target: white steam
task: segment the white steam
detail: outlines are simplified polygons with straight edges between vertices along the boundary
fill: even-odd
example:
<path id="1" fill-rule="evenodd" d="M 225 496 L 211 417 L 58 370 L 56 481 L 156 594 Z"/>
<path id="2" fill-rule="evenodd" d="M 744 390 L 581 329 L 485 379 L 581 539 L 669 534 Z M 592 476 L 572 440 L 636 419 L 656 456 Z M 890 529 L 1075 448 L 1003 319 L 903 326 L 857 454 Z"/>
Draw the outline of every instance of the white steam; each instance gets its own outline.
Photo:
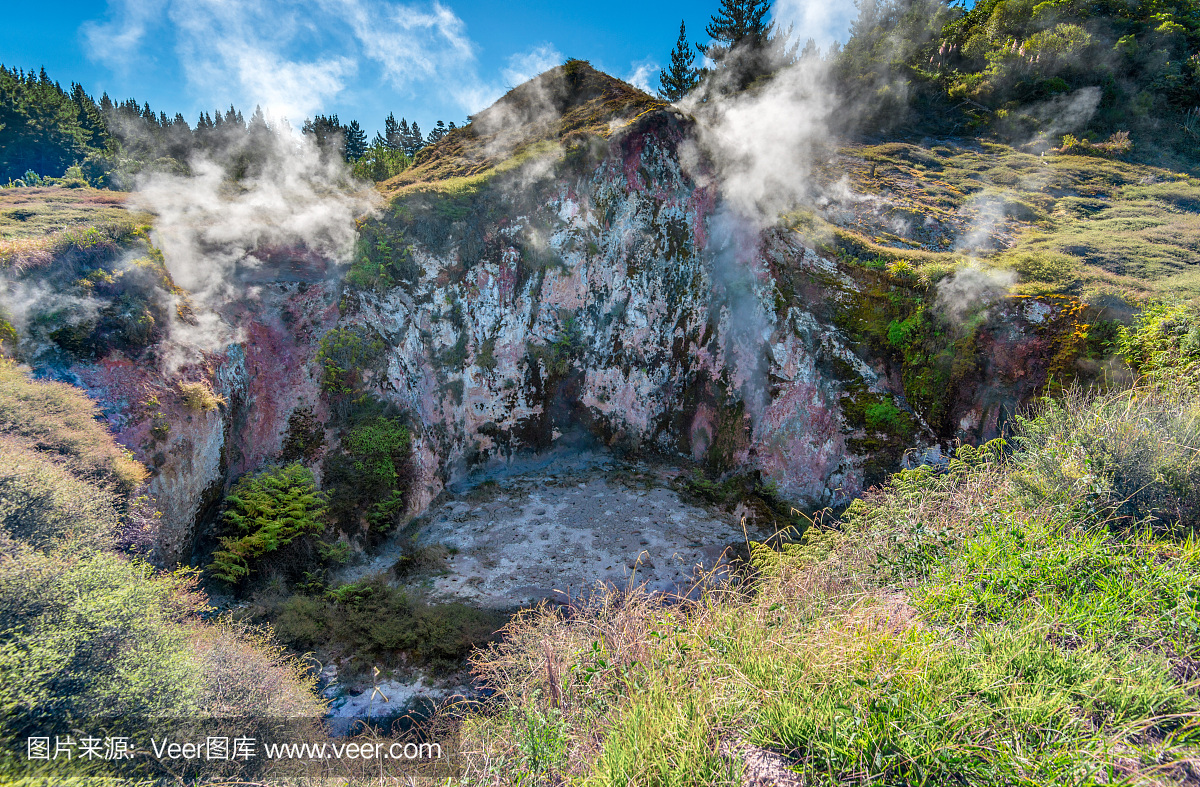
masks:
<path id="1" fill-rule="evenodd" d="M 811 168 L 816 157 L 829 144 L 829 124 L 836 102 L 826 78 L 826 63 L 810 57 L 782 70 L 764 86 L 731 96 L 721 96 L 717 91 L 701 92 L 681 105 L 697 117 L 700 142 L 716 172 L 722 196 L 736 212 L 761 225 L 773 223 L 779 213 L 794 207 L 811 194 Z"/>
<path id="2" fill-rule="evenodd" d="M 941 311 L 955 323 L 961 322 L 966 315 L 978 305 L 989 305 L 1005 296 L 1017 279 L 1012 271 L 983 267 L 973 262 L 937 284 L 937 304 Z"/>
<path id="3" fill-rule="evenodd" d="M 191 161 L 192 176 L 156 173 L 142 179 L 131 197 L 131 205 L 155 214 L 153 238 L 175 283 L 189 292 L 192 305 L 201 307 L 189 322 L 177 321 L 172 325 L 171 340 L 182 349 L 206 352 L 220 349 L 236 336 L 213 312 L 226 302 L 244 296 L 246 284 L 238 280 L 238 271 L 266 265 L 253 253 L 280 250 L 298 255 L 315 254 L 333 263 L 348 262 L 356 236 L 355 219 L 371 209 L 375 191 L 351 180 L 341 159 L 322 155 L 311 138 L 280 134 L 271 136 L 259 174 L 230 181 L 226 163 L 205 155 Z M 240 151 L 224 151 L 225 158 L 237 155 Z"/>
<path id="4" fill-rule="evenodd" d="M 708 219 L 715 302 L 727 312 L 730 328 L 728 353 L 737 373 L 740 392 L 752 418 L 757 419 L 770 400 L 763 351 L 773 329 L 774 318 L 759 291 L 762 263 L 758 258 L 761 232 L 776 222 L 780 214 L 812 198 L 812 164 L 829 139 L 828 123 L 836 102 L 825 80 L 825 64 L 813 57 L 784 68 L 765 85 L 729 96 L 716 84 L 686 100 L 681 106 L 697 119 L 697 149 L 681 149 L 681 162 L 699 184 L 715 181 L 719 196 L 717 211 Z"/>

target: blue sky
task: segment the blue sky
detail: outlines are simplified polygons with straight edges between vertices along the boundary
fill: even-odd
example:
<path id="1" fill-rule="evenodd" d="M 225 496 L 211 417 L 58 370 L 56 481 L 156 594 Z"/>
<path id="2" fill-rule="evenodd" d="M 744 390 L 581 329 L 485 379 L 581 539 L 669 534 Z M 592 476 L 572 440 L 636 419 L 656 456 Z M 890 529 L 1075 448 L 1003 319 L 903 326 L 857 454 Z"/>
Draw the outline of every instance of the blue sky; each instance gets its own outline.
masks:
<path id="1" fill-rule="evenodd" d="M 133 97 L 169 114 L 179 111 L 193 124 L 199 111 L 236 104 L 244 113 L 261 103 L 273 117 L 288 117 L 295 126 L 316 112 L 336 112 L 344 122 L 357 118 L 370 133 L 380 128 L 388 111 L 418 121 L 427 132 L 437 118 L 459 122 L 492 102 L 507 89 L 571 56 L 588 60 L 600 69 L 645 88 L 655 87 L 683 18 L 692 41 L 698 40 L 717 3 L 617 0 L 601 3 L 530 0 L 520 2 L 345 0 L 112 0 L 105 2 L 42 1 L 7 4 L 0 32 L 0 64 L 33 70 L 43 66 L 62 84 L 77 81 L 97 97 L 105 90 L 116 100 Z M 853 0 L 777 0 L 773 15 L 823 44 L 842 38 L 853 13 Z"/>

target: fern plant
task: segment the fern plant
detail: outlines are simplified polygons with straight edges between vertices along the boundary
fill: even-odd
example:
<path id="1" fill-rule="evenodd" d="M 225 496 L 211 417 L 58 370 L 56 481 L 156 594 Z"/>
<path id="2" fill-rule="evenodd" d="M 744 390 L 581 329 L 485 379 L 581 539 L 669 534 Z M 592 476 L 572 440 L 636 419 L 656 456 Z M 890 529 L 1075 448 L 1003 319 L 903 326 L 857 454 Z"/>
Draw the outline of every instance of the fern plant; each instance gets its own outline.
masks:
<path id="1" fill-rule="evenodd" d="M 319 534 L 325 528 L 326 498 L 317 490 L 313 473 L 298 462 L 281 467 L 269 469 L 240 479 L 227 496 L 223 522 L 229 535 L 221 539 L 221 549 L 215 552 L 209 569 L 214 576 L 235 585 L 250 574 L 252 562 L 291 543 L 302 536 Z"/>

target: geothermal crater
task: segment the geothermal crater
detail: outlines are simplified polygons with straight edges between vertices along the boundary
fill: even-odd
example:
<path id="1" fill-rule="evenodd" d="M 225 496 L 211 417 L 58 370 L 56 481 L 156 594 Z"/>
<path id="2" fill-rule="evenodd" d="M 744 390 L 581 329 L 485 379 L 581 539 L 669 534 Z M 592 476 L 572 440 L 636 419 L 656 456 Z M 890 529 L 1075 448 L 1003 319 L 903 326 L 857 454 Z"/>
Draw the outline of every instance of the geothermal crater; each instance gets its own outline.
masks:
<path id="1" fill-rule="evenodd" d="M 748 530 L 743 532 L 740 513 L 720 511 L 692 501 L 678 490 L 681 471 L 674 467 L 623 461 L 602 450 L 577 453 L 555 452 L 476 475 L 450 487 L 450 492 L 412 526 L 396 533 L 370 561 L 346 570 L 346 580 L 359 579 L 388 570 L 408 549 L 445 550 L 444 569 L 428 579 L 434 597 L 503 610 L 542 602 L 568 603 L 606 586 L 619 589 L 643 584 L 651 592 L 687 594 L 715 571 L 721 573 L 728 547 L 769 536 L 748 519 Z"/>

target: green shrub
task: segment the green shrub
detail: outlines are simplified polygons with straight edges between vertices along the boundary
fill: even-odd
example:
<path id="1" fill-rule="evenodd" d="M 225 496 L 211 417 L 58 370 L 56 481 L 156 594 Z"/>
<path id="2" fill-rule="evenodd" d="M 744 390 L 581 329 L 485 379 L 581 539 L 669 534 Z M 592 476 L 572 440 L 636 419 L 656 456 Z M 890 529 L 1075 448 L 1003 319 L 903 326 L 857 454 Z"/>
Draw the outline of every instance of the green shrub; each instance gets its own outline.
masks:
<path id="1" fill-rule="evenodd" d="M 548 375 L 555 377 L 561 377 L 567 375 L 576 361 L 581 358 L 585 349 L 585 344 L 582 329 L 573 315 L 569 315 L 563 322 L 561 329 L 552 341 L 535 348 L 534 357 L 542 360 Z"/>
<path id="2" fill-rule="evenodd" d="M 376 528 L 387 528 L 404 509 L 408 486 L 412 452 L 410 432 L 398 416 L 382 414 L 371 411 L 387 407 L 373 408 L 364 402 L 356 418 L 357 422 L 347 429 L 342 439 L 341 451 L 332 453 L 326 457 L 323 474 L 325 488 L 330 491 L 330 507 L 335 518 L 347 526 L 355 525 L 359 516 L 365 514 L 367 524 Z"/>
<path id="3" fill-rule="evenodd" d="M 187 631 L 173 622 L 184 607 L 177 598 L 184 586 L 171 576 L 155 576 L 149 567 L 96 551 L 59 558 L 29 551 L 18 559 L 0 558 L 0 683 L 6 687 L 0 699 L 0 731 L 5 735 L 34 734 L 43 717 L 82 724 L 99 716 L 189 715 L 198 712 L 205 676 L 191 656 Z"/>
<path id="4" fill-rule="evenodd" d="M 226 536 L 220 539 L 221 549 L 215 552 L 209 570 L 217 577 L 234 585 L 252 572 L 251 563 L 303 536 L 320 534 L 325 527 L 326 500 L 317 490 L 313 473 L 298 462 L 281 467 L 265 470 L 238 480 L 225 500 L 226 509 L 222 519 Z"/>
<path id="5" fill-rule="evenodd" d="M 350 328 L 334 328 L 321 338 L 317 357 L 322 369 L 322 385 L 327 392 L 339 396 L 355 395 L 361 388 L 364 380 L 364 373 L 370 371 L 381 360 L 385 345 L 379 337 L 369 335 L 367 329 L 355 326 Z"/>
<path id="6" fill-rule="evenodd" d="M 1172 387 L 1200 384 L 1200 318 L 1192 308 L 1181 305 L 1159 304 L 1147 305 L 1136 318 L 1133 326 L 1121 328 L 1117 338 L 1117 347 L 1130 366 L 1148 381 Z"/>
<path id="7" fill-rule="evenodd" d="M 369 222 L 360 227 L 352 264 L 345 280 L 350 287 L 361 290 L 371 290 L 382 293 L 402 282 L 413 283 L 419 278 L 420 268 L 412 257 L 411 246 L 406 241 L 403 231 L 389 229 L 387 225 L 377 222 Z"/>
<path id="8" fill-rule="evenodd" d="M 225 398 L 215 393 L 208 381 L 199 381 L 195 382 L 180 382 L 177 387 L 184 407 L 193 412 L 205 412 L 214 411 L 226 403 Z"/>
<path id="9" fill-rule="evenodd" d="M 393 149 L 385 145 L 374 145 L 367 149 L 366 153 L 351 164 L 351 173 L 356 178 L 378 182 L 387 180 L 401 173 L 411 165 L 411 159 L 401 151 Z"/>
<path id="10" fill-rule="evenodd" d="M 473 648 L 489 641 L 503 622 L 503 615 L 457 603 L 441 604 L 428 602 L 414 591 L 392 587 L 380 577 L 344 585 L 328 590 L 323 598 L 305 595 L 293 596 L 284 601 L 274 619 L 274 630 L 282 640 L 299 649 L 332 649 L 351 654 L 356 666 L 397 666 L 414 661 L 437 668 L 458 669 Z"/>

